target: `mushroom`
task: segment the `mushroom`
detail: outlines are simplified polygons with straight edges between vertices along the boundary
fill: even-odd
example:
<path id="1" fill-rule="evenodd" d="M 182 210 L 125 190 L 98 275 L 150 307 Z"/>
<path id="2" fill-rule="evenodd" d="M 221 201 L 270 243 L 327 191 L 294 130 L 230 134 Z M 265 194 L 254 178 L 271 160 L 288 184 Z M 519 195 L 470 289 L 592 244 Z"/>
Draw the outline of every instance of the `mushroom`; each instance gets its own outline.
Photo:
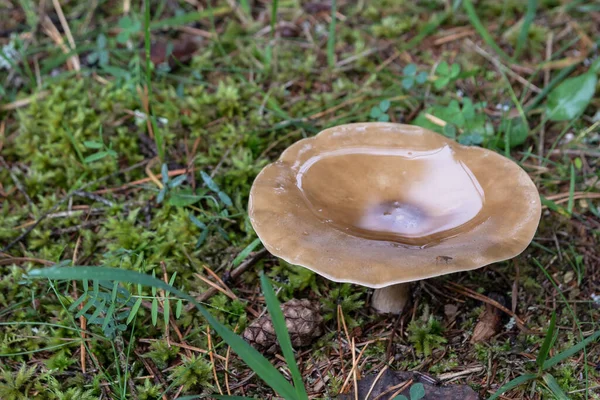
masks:
<path id="1" fill-rule="evenodd" d="M 528 246 L 537 228 L 541 213 L 541 203 L 537 189 L 525 171 L 512 161 L 492 151 L 477 147 L 463 146 L 441 135 L 416 126 L 388 123 L 356 123 L 329 128 L 313 137 L 298 141 L 285 150 L 279 160 L 265 167 L 253 182 L 248 208 L 250 220 L 258 236 L 268 251 L 292 264 L 303 266 L 333 281 L 354 283 L 376 289 L 372 297 L 372 307 L 382 313 L 400 313 L 410 298 L 409 283 L 450 273 L 471 270 L 517 256 Z"/>

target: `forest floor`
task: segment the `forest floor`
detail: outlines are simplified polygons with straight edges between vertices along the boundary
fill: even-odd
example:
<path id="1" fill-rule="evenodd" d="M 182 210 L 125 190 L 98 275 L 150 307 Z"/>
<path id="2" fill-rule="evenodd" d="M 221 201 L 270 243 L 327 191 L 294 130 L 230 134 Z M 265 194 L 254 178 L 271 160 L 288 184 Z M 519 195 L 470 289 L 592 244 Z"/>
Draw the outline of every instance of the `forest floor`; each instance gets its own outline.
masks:
<path id="1" fill-rule="evenodd" d="M 122 0 L 64 1 L 0 0 L 0 399 L 173 399 L 179 396 L 226 394 L 266 399 L 278 396 L 222 339 L 188 301 L 159 289 L 105 279 L 76 280 L 31 280 L 27 273 L 53 264 L 114 267 L 153 275 L 200 300 L 221 323 L 239 334 L 267 310 L 259 278 L 261 270 L 271 279 L 280 302 L 306 298 L 319 306 L 324 328 L 295 354 L 309 398 L 330 398 L 352 391 L 356 380 L 388 369 L 428 374 L 444 384 L 469 386 L 485 400 L 516 378 L 499 399 L 600 399 L 600 246 L 600 99 L 594 96 L 600 71 L 600 4 L 582 1 L 375 0 L 371 1 L 151 0 L 146 15 L 145 2 Z M 539 228 L 528 250 L 512 260 L 416 283 L 410 308 L 399 316 L 379 316 L 368 309 L 372 290 L 356 285 L 336 283 L 263 252 L 246 214 L 250 188 L 256 175 L 291 143 L 338 124 L 384 121 L 421 125 L 468 145 L 492 149 L 518 163 L 539 187 L 543 208 Z M 279 352 L 265 355 L 286 377 L 291 376 Z M 472 340 L 475 330 L 487 329 L 484 340 Z M 230 274 L 242 265 L 244 274 Z"/>

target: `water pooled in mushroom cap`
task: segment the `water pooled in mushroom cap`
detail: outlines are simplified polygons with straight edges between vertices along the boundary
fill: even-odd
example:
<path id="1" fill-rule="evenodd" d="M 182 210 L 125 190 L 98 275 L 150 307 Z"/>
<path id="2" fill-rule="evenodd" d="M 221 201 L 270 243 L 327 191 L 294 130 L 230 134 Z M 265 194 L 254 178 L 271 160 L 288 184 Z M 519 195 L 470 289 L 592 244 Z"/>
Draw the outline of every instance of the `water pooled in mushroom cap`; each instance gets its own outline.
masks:
<path id="1" fill-rule="evenodd" d="M 445 145 L 438 149 L 425 151 L 409 149 L 361 148 L 345 148 L 322 153 L 307 160 L 298 170 L 296 182 L 310 208 L 321 220 L 353 235 L 376 240 L 387 240 L 399 243 L 422 246 L 439 241 L 456 234 L 456 229 L 467 224 L 475 225 L 483 221 L 476 219 L 484 203 L 484 193 L 476 178 L 466 165 L 457 159 L 451 147 Z"/>

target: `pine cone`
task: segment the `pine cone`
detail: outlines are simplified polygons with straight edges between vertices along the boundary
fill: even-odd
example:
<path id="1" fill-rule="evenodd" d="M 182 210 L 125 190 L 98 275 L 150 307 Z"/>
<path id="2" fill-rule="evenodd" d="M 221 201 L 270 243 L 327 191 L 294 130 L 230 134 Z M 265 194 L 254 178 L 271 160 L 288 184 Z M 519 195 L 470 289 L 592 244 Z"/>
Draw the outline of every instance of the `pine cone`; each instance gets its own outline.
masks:
<path id="1" fill-rule="evenodd" d="M 316 338 L 322 335 L 322 325 L 323 319 L 319 312 L 319 305 L 311 302 L 307 299 L 293 299 L 281 305 L 281 307 L 293 347 L 299 347 L 309 345 Z M 270 316 L 264 315 L 255 321 L 247 327 L 243 334 L 243 338 L 260 351 L 270 354 L 275 353 L 279 348 L 274 327 Z"/>

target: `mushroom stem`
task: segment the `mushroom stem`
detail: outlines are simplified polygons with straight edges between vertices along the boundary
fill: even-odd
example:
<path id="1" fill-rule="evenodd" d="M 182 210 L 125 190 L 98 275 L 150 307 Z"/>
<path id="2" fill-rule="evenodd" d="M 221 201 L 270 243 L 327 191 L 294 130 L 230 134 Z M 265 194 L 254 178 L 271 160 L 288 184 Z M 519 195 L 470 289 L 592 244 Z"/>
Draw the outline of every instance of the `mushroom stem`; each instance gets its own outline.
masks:
<path id="1" fill-rule="evenodd" d="M 409 301 L 411 296 L 410 283 L 400 283 L 375 290 L 371 300 L 371 306 L 379 313 L 385 313 L 400 314 L 403 310 Z"/>

